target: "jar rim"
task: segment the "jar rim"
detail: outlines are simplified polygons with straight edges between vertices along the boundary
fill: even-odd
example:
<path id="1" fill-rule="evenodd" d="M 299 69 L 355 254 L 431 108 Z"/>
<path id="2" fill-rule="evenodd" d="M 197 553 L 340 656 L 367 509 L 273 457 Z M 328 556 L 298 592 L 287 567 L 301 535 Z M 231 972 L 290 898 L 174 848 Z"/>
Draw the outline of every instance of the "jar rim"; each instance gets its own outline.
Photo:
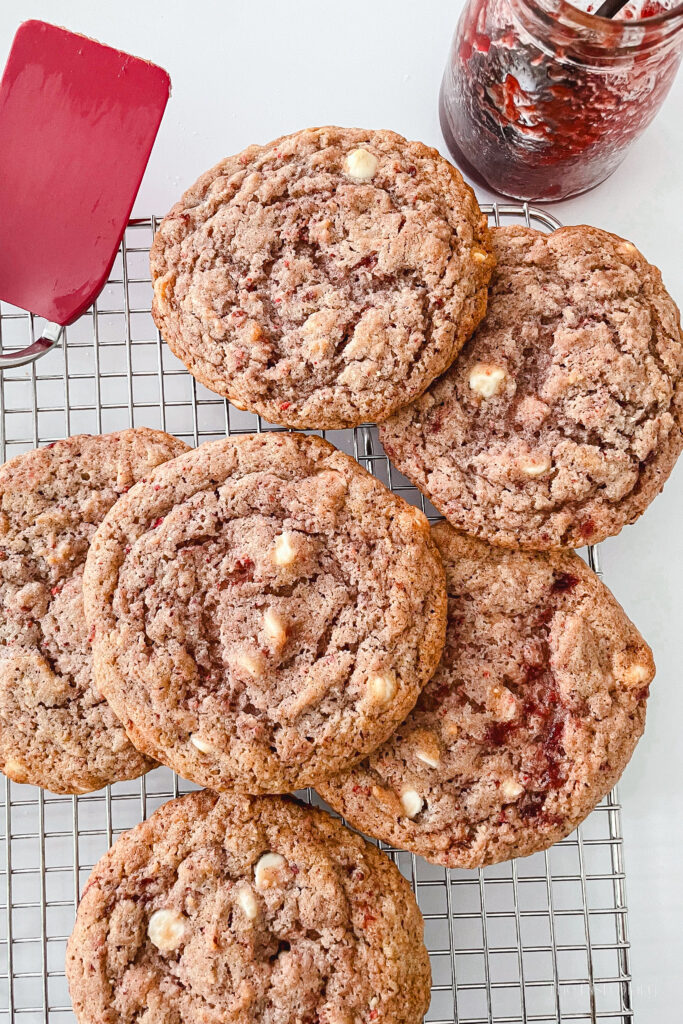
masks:
<path id="1" fill-rule="evenodd" d="M 567 0 L 551 0 L 550 4 L 542 0 L 524 0 L 527 5 L 543 11 L 554 16 L 556 12 L 562 20 L 573 21 L 578 25 L 595 28 L 601 27 L 614 26 L 621 28 L 646 28 L 661 25 L 673 20 L 683 19 L 683 1 L 675 6 L 658 14 L 638 19 L 624 19 L 606 18 L 592 13 L 586 12 L 575 6 Z"/>
<path id="2" fill-rule="evenodd" d="M 618 19 L 601 17 L 581 10 L 566 0 L 512 0 L 518 11 L 521 7 L 532 21 L 539 25 L 559 32 L 568 46 L 577 45 L 581 50 L 585 47 L 595 56 L 603 47 L 617 60 L 635 52 L 668 47 L 683 28 L 683 2 L 659 14 L 639 19 Z"/>

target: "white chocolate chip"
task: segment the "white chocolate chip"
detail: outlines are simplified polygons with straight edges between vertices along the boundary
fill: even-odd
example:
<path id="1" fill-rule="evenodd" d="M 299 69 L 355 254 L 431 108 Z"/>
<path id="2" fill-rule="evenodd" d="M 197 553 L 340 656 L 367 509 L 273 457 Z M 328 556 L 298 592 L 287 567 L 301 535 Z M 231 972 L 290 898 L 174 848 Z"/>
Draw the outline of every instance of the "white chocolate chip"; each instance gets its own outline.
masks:
<path id="1" fill-rule="evenodd" d="M 269 607 L 265 611 L 263 617 L 263 624 L 266 634 L 278 647 L 284 645 L 287 637 L 287 632 L 284 621 L 273 609 Z"/>
<path id="2" fill-rule="evenodd" d="M 480 395 L 485 398 L 490 398 L 499 392 L 502 384 L 507 375 L 505 369 L 494 364 L 478 363 L 472 367 L 469 377 L 469 387 Z"/>
<path id="3" fill-rule="evenodd" d="M 333 349 L 335 333 L 338 321 L 338 310 L 324 310 L 314 311 L 302 325 L 301 331 L 306 352 L 311 359 L 317 359 Z"/>
<path id="4" fill-rule="evenodd" d="M 256 887 L 266 889 L 276 885 L 282 876 L 282 872 L 286 865 L 286 861 L 284 857 L 276 853 L 269 852 L 262 855 L 256 865 L 254 872 L 254 879 Z"/>
<path id="5" fill-rule="evenodd" d="M 387 704 L 392 701 L 396 694 L 397 688 L 396 678 L 393 672 L 388 672 L 371 676 L 369 680 L 369 686 L 372 697 L 378 704 Z"/>
<path id="6" fill-rule="evenodd" d="M 456 741 L 460 733 L 460 727 L 457 722 L 445 720 L 442 726 L 442 731 L 445 738 L 451 742 Z"/>
<path id="7" fill-rule="evenodd" d="M 405 789 L 400 796 L 400 802 L 404 812 L 407 817 L 413 819 L 420 813 L 424 806 L 423 798 L 413 789 Z"/>
<path id="8" fill-rule="evenodd" d="M 209 742 L 197 734 L 190 734 L 190 742 L 194 745 L 196 749 L 205 754 L 214 753 L 216 752 L 216 748 Z"/>
<path id="9" fill-rule="evenodd" d="M 263 664 L 260 658 L 242 651 L 236 658 L 236 665 L 242 670 L 252 677 L 257 677 L 261 675 L 263 671 Z"/>
<path id="10" fill-rule="evenodd" d="M 626 670 L 624 674 L 624 681 L 627 686 L 636 686 L 644 683 L 650 680 L 651 672 L 647 666 L 637 662 L 633 662 Z"/>
<path id="11" fill-rule="evenodd" d="M 371 1010 L 376 1008 L 379 1004 L 379 998 L 378 996 L 374 996 L 370 999 L 369 1006 Z"/>
<path id="12" fill-rule="evenodd" d="M 494 686 L 490 689 L 487 701 L 487 707 L 498 721 L 509 721 L 516 717 L 517 713 L 517 701 L 514 695 L 507 687 L 501 686 Z"/>
<path id="13" fill-rule="evenodd" d="M 174 951 L 181 943 L 184 935 L 186 920 L 182 914 L 177 911 L 169 909 L 159 909 L 153 913 L 149 919 L 147 933 L 150 940 L 158 949 L 164 952 Z"/>
<path id="14" fill-rule="evenodd" d="M 9 759 L 5 761 L 3 770 L 6 775 L 15 781 L 20 782 L 24 782 L 27 778 L 26 765 L 15 759 Z"/>
<path id="15" fill-rule="evenodd" d="M 630 254 L 637 252 L 637 247 L 630 242 L 624 241 L 618 246 L 618 250 L 622 252 Z"/>
<path id="16" fill-rule="evenodd" d="M 505 803 L 516 801 L 520 795 L 524 792 L 524 788 L 518 781 L 513 778 L 506 778 L 501 784 L 500 790 Z"/>
<path id="17" fill-rule="evenodd" d="M 247 919 L 252 920 L 256 918 L 258 911 L 258 902 L 250 886 L 243 886 L 238 890 L 237 897 L 237 902 Z"/>
<path id="18" fill-rule="evenodd" d="M 414 741 L 414 753 L 417 760 L 431 768 L 435 768 L 439 765 L 441 758 L 441 752 L 438 740 L 435 734 L 429 730 L 424 729 L 420 730 L 416 730 L 413 737 Z"/>
<path id="19" fill-rule="evenodd" d="M 276 565 L 284 566 L 292 564 L 297 559 L 297 552 L 293 541 L 294 539 L 291 533 L 286 532 L 276 537 L 273 552 L 273 560 Z"/>
<path id="20" fill-rule="evenodd" d="M 338 470 L 330 469 L 323 469 L 316 472 L 315 477 L 318 490 L 321 486 L 326 493 L 335 492 L 342 494 L 348 490 L 348 484 L 345 475 Z"/>
<path id="21" fill-rule="evenodd" d="M 520 469 L 527 477 L 534 478 L 544 474 L 551 468 L 551 461 L 549 457 L 544 455 L 532 456 L 520 460 L 519 465 Z"/>
<path id="22" fill-rule="evenodd" d="M 416 758 L 429 767 L 436 768 L 440 762 L 440 758 L 425 750 L 417 750 L 415 753 Z"/>
<path id="23" fill-rule="evenodd" d="M 487 253 L 482 249 L 478 248 L 474 248 L 472 251 L 472 259 L 476 262 L 481 262 L 485 261 L 487 257 Z"/>
<path id="24" fill-rule="evenodd" d="M 346 158 L 346 170 L 349 176 L 355 179 L 362 180 L 369 180 L 375 176 L 378 166 L 378 161 L 376 157 L 366 149 L 360 148 L 349 152 Z"/>

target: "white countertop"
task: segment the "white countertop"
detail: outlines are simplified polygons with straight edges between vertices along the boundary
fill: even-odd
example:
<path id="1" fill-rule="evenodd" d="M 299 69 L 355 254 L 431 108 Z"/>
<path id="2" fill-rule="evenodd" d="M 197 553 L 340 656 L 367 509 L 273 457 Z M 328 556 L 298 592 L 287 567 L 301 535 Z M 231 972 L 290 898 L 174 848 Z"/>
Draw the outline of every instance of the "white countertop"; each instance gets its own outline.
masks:
<path id="1" fill-rule="evenodd" d="M 306 125 L 331 124 L 387 127 L 445 150 L 438 123 L 437 98 L 440 77 L 462 0 L 346 0 L 337 4 L 312 0 L 162 0 L 6 0 L 0 7 L 0 65 L 4 60 L 18 23 L 32 17 L 60 24 L 161 64 L 171 75 L 174 89 L 134 211 L 141 216 L 165 211 L 198 174 L 229 153 Z M 681 1019 L 680 971 L 683 958 L 683 741 L 683 588 L 683 459 L 663 492 L 639 523 L 602 545 L 603 563 L 609 585 L 654 649 L 658 672 L 651 697 L 647 729 L 622 782 L 635 1016 L 636 1024 L 662 1024 Z M 661 268 L 666 284 L 679 303 L 683 304 L 682 215 L 675 202 L 683 202 L 683 77 L 681 73 L 656 121 L 610 180 L 586 196 L 549 207 L 564 223 L 589 222 L 629 237 Z"/>

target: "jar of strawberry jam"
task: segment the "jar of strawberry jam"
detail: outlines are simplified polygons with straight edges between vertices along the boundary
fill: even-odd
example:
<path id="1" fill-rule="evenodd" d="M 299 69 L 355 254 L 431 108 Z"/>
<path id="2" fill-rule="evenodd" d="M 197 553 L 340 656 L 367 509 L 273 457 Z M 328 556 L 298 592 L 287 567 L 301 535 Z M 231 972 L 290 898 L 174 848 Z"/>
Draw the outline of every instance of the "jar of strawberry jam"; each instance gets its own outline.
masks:
<path id="1" fill-rule="evenodd" d="M 441 89 L 440 108 L 442 131 L 454 158 L 472 178 L 498 192 L 520 199 L 557 200 L 586 191 L 607 178 L 622 160 L 631 142 L 643 132 L 662 104 L 680 63 L 683 40 L 683 4 L 667 9 L 667 0 L 633 0 L 612 20 L 596 16 L 560 0 L 467 0 L 454 38 Z"/>

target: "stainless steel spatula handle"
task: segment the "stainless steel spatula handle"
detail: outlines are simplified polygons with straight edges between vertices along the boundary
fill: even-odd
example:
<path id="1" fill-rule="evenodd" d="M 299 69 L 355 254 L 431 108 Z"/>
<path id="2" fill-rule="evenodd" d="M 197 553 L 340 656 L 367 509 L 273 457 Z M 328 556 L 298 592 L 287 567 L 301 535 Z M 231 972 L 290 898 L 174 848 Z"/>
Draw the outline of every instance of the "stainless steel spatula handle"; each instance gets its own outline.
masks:
<path id="1" fill-rule="evenodd" d="M 8 369 L 22 366 L 32 362 L 44 355 L 58 343 L 64 330 L 64 326 L 47 322 L 44 327 L 40 338 L 24 349 L 18 352 L 10 354 L 0 354 L 0 369 Z"/>

